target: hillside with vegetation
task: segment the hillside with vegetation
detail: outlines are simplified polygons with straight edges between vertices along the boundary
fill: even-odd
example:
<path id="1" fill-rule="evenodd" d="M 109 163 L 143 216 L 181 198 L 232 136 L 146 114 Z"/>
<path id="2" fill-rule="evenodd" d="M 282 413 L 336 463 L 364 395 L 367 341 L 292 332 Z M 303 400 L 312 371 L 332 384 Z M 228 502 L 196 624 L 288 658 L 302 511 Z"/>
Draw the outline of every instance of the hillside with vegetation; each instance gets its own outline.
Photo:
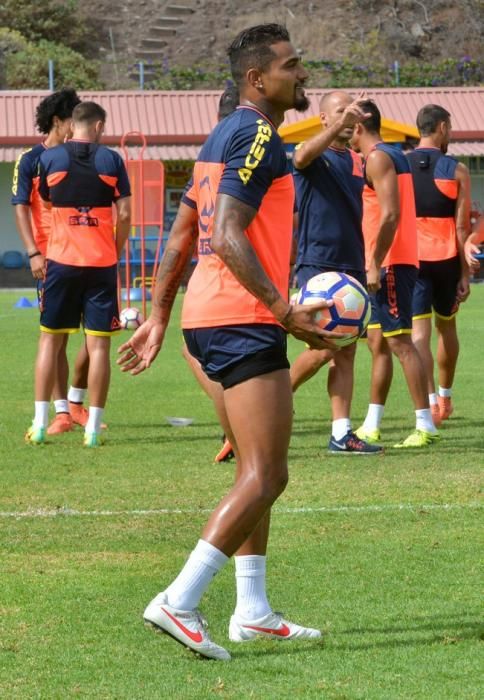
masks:
<path id="1" fill-rule="evenodd" d="M 26 0 L 4 0 L 0 4 L 0 89 L 48 88 L 48 58 L 54 59 L 55 87 L 70 84 L 78 88 L 135 89 L 140 85 L 140 64 L 146 88 L 170 89 L 219 88 L 230 78 L 225 54 L 230 38 L 245 26 L 270 21 L 284 23 L 290 31 L 293 42 L 311 71 L 311 84 L 315 87 L 333 86 L 438 85 L 476 85 L 483 81 L 482 49 L 483 7 L 479 0 L 461 0 L 457 4 L 444 0 L 349 0 L 309 2 L 290 0 L 276 3 L 264 0 L 165 0 L 79 0 L 31 2 Z"/>

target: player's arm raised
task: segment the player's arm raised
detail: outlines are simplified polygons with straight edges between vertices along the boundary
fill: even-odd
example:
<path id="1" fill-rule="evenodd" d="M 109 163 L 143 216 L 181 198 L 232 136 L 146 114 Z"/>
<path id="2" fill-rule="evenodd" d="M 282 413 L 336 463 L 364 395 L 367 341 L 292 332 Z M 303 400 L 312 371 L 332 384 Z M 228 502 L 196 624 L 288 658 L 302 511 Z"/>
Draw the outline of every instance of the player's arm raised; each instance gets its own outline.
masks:
<path id="1" fill-rule="evenodd" d="M 292 306 L 280 294 L 278 290 L 268 277 L 245 233 L 256 214 L 256 209 L 227 194 L 217 194 L 214 229 L 211 241 L 211 247 L 242 285 L 265 305 L 288 332 L 316 348 L 332 347 L 331 338 L 343 337 L 339 334 L 327 332 L 318 327 L 314 319 L 315 312 L 330 305 L 333 302 L 322 302 L 316 305 L 306 306 Z"/>
<path id="2" fill-rule="evenodd" d="M 381 151 L 373 151 L 368 157 L 366 163 L 366 176 L 373 187 L 377 197 L 381 213 L 378 232 L 374 251 L 367 274 L 368 291 L 375 293 L 380 287 L 380 273 L 381 265 L 394 239 L 400 215 L 399 191 L 397 175 L 390 157 Z"/>
<path id="3" fill-rule="evenodd" d="M 359 95 L 358 99 L 353 102 L 345 108 L 340 117 L 334 124 L 323 129 L 313 137 L 309 139 L 296 148 L 293 158 L 294 166 L 299 170 L 307 167 L 328 148 L 341 131 L 347 128 L 352 128 L 358 122 L 372 115 L 363 112 L 358 103 L 363 98 Z"/>
<path id="4" fill-rule="evenodd" d="M 469 172 L 467 168 L 464 164 L 458 163 L 455 174 L 458 185 L 458 193 L 456 205 L 455 217 L 457 245 L 461 263 L 461 276 L 458 287 L 458 295 L 459 301 L 465 301 L 469 295 L 470 291 L 469 280 L 469 267 L 466 259 L 465 248 L 465 244 L 471 232 L 470 216 L 471 204 L 471 186 Z"/>
<path id="5" fill-rule="evenodd" d="M 171 230 L 169 238 L 158 270 L 155 287 L 152 296 L 152 307 L 151 314 L 130 339 L 119 348 L 120 357 L 118 363 L 123 371 L 128 371 L 135 375 L 140 373 L 149 367 L 158 354 L 161 348 L 175 298 L 188 260 L 192 256 L 198 233 L 197 220 L 197 210 L 182 202 Z"/>

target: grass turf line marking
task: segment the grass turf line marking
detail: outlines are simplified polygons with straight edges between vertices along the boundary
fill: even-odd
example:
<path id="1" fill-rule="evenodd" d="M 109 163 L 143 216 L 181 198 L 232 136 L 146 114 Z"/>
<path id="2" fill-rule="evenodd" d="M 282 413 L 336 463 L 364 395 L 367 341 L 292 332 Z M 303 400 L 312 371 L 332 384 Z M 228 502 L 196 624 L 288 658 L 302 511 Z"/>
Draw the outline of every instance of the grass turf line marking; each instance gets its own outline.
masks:
<path id="1" fill-rule="evenodd" d="M 192 509 L 158 509 L 104 510 L 82 511 L 65 507 L 53 509 L 35 509 L 24 511 L 0 511 L 0 518 L 12 518 L 16 519 L 29 518 L 78 517 L 109 517 L 132 516 L 175 515 L 187 515 L 211 513 L 214 508 Z M 472 502 L 465 504 L 389 504 L 358 506 L 345 506 L 299 507 L 273 508 L 273 514 L 282 514 L 351 513 L 381 513 L 393 511 L 421 511 L 479 509 L 483 508 L 484 504 L 476 502 Z"/>

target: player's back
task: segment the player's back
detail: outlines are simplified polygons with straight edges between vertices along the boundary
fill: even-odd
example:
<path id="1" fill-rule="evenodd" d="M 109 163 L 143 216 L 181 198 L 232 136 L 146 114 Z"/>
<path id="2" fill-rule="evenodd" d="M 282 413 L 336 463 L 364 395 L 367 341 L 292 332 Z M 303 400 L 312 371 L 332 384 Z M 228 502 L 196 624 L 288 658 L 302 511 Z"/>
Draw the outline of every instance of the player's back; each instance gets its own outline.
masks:
<path id="1" fill-rule="evenodd" d="M 440 152 L 438 148 L 417 148 L 406 156 L 410 164 L 414 184 L 417 220 L 418 248 L 419 260 L 426 261 L 435 261 L 444 260 L 455 257 L 458 253 L 455 220 L 456 204 L 458 193 L 458 183 L 456 177 L 457 160 Z"/>
<path id="2" fill-rule="evenodd" d="M 382 264 L 383 267 L 398 264 L 418 265 L 416 221 L 415 198 L 412 177 L 409 164 L 403 152 L 397 147 L 386 143 L 381 142 L 376 144 L 373 150 L 383 151 L 391 160 L 397 177 L 399 196 L 399 206 L 400 214 L 393 242 Z M 367 267 L 371 259 L 380 227 L 381 210 L 375 190 L 366 180 L 363 192 L 363 230 L 365 241 L 365 252 Z"/>
<path id="3" fill-rule="evenodd" d="M 52 232 L 48 244 L 47 257 L 58 262 L 70 265 L 104 267 L 111 266 L 117 262 L 113 222 L 112 205 L 119 196 L 129 196 L 129 184 L 124 166 L 119 155 L 106 147 L 83 141 L 70 141 L 46 152 L 41 158 L 41 176 L 40 191 L 43 198 L 52 203 Z"/>
<path id="4" fill-rule="evenodd" d="M 199 260 L 188 286 L 183 308 L 182 323 L 184 328 L 206 327 L 250 323 L 275 323 L 274 316 L 258 299 L 248 292 L 212 250 L 211 243 L 217 194 L 229 195 L 254 209 L 256 214 L 246 231 L 246 235 L 267 275 L 282 295 L 287 298 L 294 198 L 294 188 L 284 149 L 275 128 L 261 112 L 251 107 L 241 107 L 218 124 L 203 147 L 194 168 L 192 185 L 182 201 L 197 208 L 199 233 L 198 256 Z"/>

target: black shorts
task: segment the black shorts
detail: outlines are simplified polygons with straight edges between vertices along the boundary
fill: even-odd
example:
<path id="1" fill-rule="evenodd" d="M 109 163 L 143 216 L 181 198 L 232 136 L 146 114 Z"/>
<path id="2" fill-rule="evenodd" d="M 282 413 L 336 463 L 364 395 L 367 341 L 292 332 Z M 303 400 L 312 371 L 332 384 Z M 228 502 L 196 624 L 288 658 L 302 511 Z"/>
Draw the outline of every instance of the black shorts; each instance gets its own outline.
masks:
<path id="1" fill-rule="evenodd" d="M 433 309 L 436 315 L 448 321 L 457 313 L 459 306 L 457 298 L 457 288 L 461 275 L 461 265 L 459 256 L 441 261 L 421 261 L 417 280 L 413 296 L 413 319 L 431 318 Z"/>
<path id="2" fill-rule="evenodd" d="M 327 272 L 340 272 L 351 276 L 357 280 L 366 289 L 367 287 L 366 272 L 347 268 L 341 269 L 336 269 L 331 267 L 323 266 L 301 265 L 296 270 L 297 283 L 299 288 L 300 288 L 310 280 L 314 276 Z"/>
<path id="3" fill-rule="evenodd" d="M 110 336 L 120 331 L 119 312 L 117 294 L 117 266 L 103 267 L 85 267 L 66 265 L 48 260 L 45 280 L 40 291 L 40 320 L 41 330 L 52 333 L 73 333 L 78 332 L 82 321 L 85 334 Z"/>
<path id="4" fill-rule="evenodd" d="M 271 324 L 246 324 L 234 326 L 222 326 L 210 328 L 184 329 L 183 334 L 188 350 L 200 363 L 204 371 L 210 379 L 222 384 L 223 388 L 227 389 L 254 377 L 282 369 L 290 369 L 287 357 L 287 341 L 286 332 L 279 326 Z"/>
<path id="5" fill-rule="evenodd" d="M 382 268 L 381 275 L 381 287 L 376 294 L 370 295 L 372 311 L 368 330 L 381 328 L 384 337 L 389 337 L 402 334 L 412 334 L 412 299 L 418 271 L 415 266 L 399 264 Z"/>

